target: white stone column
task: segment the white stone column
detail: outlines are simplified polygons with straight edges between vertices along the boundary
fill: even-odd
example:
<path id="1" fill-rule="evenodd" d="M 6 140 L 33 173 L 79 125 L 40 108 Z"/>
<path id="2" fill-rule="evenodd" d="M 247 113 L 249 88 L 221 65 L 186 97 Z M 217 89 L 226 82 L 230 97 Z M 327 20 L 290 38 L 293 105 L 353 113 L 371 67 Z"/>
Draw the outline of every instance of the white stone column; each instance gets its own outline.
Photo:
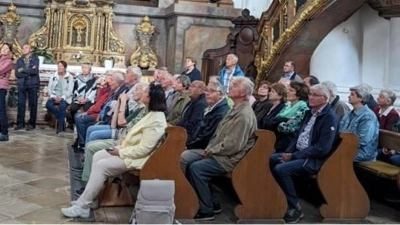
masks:
<path id="1" fill-rule="evenodd" d="M 388 73 L 387 82 L 385 86 L 392 89 L 398 93 L 400 92 L 400 18 L 397 18 L 393 17 L 390 21 L 390 45 Z M 379 42 L 376 43 L 379 44 Z"/>

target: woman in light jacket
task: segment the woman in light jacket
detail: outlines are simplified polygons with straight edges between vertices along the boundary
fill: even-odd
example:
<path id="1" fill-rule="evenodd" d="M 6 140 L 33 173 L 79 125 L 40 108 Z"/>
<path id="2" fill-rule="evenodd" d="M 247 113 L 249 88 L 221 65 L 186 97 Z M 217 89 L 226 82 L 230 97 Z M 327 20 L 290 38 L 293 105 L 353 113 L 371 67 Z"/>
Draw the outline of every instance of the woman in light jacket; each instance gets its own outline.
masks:
<path id="1" fill-rule="evenodd" d="M 109 176 L 116 176 L 133 169 L 140 169 L 149 158 L 152 152 L 155 148 L 160 138 L 164 135 L 167 124 L 165 116 L 166 105 L 164 92 L 161 86 L 151 84 L 148 95 L 149 101 L 149 113 L 134 126 L 133 126 L 120 146 L 113 147 L 109 151 L 103 150 L 96 152 L 93 158 L 91 174 L 85 190 L 76 202 L 72 202 L 70 208 L 62 208 L 61 211 L 65 216 L 73 218 L 75 217 L 88 218 L 90 215 L 90 209 L 89 205 L 98 195 L 104 183 Z"/>
<path id="2" fill-rule="evenodd" d="M 6 99 L 7 91 L 9 87 L 9 80 L 11 73 L 12 68 L 13 70 L 13 63 L 11 55 L 12 49 L 12 45 L 7 43 L 4 43 L 1 48 L 0 53 L 0 141 L 7 141 L 9 140 L 8 135 L 8 121 L 6 107 Z"/>
<path id="3" fill-rule="evenodd" d="M 63 131 L 65 123 L 66 111 L 67 106 L 71 103 L 73 95 L 74 79 L 72 75 L 67 71 L 66 72 L 67 64 L 65 61 L 59 61 L 57 65 L 58 65 L 58 71 L 54 76 L 49 79 L 48 90 L 50 97 L 47 102 L 46 105 L 47 110 L 53 114 L 57 119 L 58 123 L 56 132 L 57 134 Z M 58 104 L 58 108 L 54 107 Z"/>

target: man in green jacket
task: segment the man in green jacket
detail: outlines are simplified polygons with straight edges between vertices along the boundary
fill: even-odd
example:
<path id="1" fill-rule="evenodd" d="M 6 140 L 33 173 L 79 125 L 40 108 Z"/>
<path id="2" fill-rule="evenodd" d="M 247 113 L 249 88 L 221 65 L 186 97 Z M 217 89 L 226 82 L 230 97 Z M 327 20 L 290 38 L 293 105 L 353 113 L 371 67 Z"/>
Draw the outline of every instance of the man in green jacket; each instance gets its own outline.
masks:
<path id="1" fill-rule="evenodd" d="M 255 139 L 254 132 L 257 128 L 257 121 L 254 113 L 249 103 L 249 98 L 252 94 L 254 86 L 250 79 L 243 77 L 233 77 L 229 86 L 229 97 L 233 100 L 234 105 L 218 126 L 216 131 L 205 149 L 185 150 L 181 156 L 181 166 L 183 171 L 187 176 L 192 185 L 195 189 L 198 195 L 200 207 L 198 213 L 195 217 L 195 220 L 214 220 L 214 213 L 222 212 L 219 205 L 214 199 L 209 188 L 209 181 L 211 177 L 219 176 L 231 172 L 239 161 L 243 158 L 249 149 L 254 145 Z"/>

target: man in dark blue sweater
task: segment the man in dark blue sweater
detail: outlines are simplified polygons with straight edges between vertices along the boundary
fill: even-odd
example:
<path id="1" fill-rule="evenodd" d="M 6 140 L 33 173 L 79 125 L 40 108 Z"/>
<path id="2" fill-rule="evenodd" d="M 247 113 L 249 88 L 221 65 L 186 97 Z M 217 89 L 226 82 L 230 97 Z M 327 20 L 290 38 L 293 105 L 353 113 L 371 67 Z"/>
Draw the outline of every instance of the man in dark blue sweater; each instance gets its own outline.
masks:
<path id="1" fill-rule="evenodd" d="M 334 146 L 338 130 L 338 121 L 337 116 L 329 104 L 329 91 L 324 85 L 318 84 L 310 87 L 309 100 L 309 105 L 311 109 L 307 111 L 297 134 L 296 138 L 289 146 L 285 153 L 276 153 L 271 155 L 270 160 L 270 164 L 271 170 L 275 178 L 281 187 L 287 199 L 289 208 L 284 218 L 286 223 L 296 223 L 304 216 L 295 191 L 293 180 L 293 176 L 305 176 L 317 173 Z"/>

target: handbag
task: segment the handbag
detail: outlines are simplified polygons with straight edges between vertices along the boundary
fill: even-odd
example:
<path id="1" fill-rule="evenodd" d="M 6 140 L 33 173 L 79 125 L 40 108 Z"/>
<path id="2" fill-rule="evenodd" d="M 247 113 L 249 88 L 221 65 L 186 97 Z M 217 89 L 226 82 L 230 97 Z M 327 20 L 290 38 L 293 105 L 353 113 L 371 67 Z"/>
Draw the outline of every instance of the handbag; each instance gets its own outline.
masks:
<path id="1" fill-rule="evenodd" d="M 116 178 L 109 179 L 106 183 L 104 188 L 99 195 L 99 205 L 102 206 L 133 206 L 134 202 L 131 194 L 128 187 L 124 181 L 120 178 L 118 177 L 114 177 Z"/>

